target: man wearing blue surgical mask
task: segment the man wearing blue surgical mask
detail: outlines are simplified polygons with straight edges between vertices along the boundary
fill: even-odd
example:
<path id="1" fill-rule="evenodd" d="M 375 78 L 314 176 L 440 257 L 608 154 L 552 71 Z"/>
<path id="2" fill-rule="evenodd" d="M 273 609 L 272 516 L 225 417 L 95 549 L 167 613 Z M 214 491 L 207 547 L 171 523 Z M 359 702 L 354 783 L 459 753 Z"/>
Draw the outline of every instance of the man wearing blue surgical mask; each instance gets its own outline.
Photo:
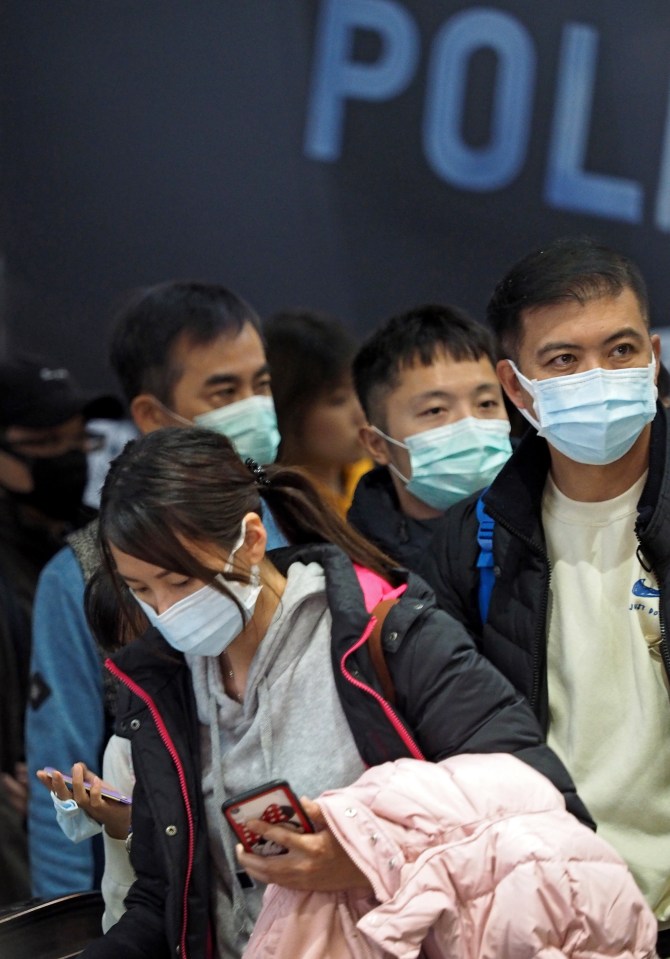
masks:
<path id="1" fill-rule="evenodd" d="M 241 457 L 265 464 L 274 461 L 279 439 L 271 393 L 270 378 L 258 317 L 250 305 L 222 285 L 193 282 L 167 282 L 137 291 L 129 297 L 116 318 L 110 352 L 111 363 L 124 392 L 133 421 L 141 434 L 168 426 L 196 424 L 226 434 Z M 83 611 L 84 581 L 98 568 L 97 528 L 92 524 L 69 539 L 69 545 L 53 558 L 41 575 L 36 594 L 31 670 L 30 704 L 26 719 L 26 747 L 30 778 L 46 764 L 68 770 L 76 759 L 99 771 L 115 693 L 103 680 L 102 655 L 90 634 Z M 29 804 L 32 893 L 45 898 L 92 887 L 99 878 L 91 842 L 73 845 L 58 828 L 49 794 L 43 789 L 32 789 Z M 265 516 L 272 548 L 287 544 L 269 512 Z"/>
<path id="2" fill-rule="evenodd" d="M 670 649 L 664 628 L 670 614 L 670 482 L 668 416 L 657 398 L 656 382 L 660 359 L 659 337 L 650 334 L 646 288 L 637 266 L 623 256 L 586 238 L 558 240 L 517 263 L 497 287 L 487 311 L 503 352 L 497 373 L 509 398 L 532 425 L 512 457 L 482 499 L 493 522 L 493 586 L 488 607 L 480 612 L 476 498 L 468 499 L 448 513 L 435 538 L 424 571 L 443 606 L 478 636 L 481 650 L 528 698 L 546 731 L 547 740 L 568 767 L 601 833 L 624 857 L 659 920 L 659 955 L 670 956 Z"/>
<path id="3" fill-rule="evenodd" d="M 495 368 L 496 358 L 491 333 L 459 310 L 449 306 L 425 305 L 390 319 L 369 338 L 354 359 L 353 374 L 357 393 L 368 420 L 360 435 L 377 467 L 360 479 L 348 517 L 351 524 L 405 566 L 417 569 L 440 516 L 455 502 L 489 484 L 510 455 L 510 426 Z"/>

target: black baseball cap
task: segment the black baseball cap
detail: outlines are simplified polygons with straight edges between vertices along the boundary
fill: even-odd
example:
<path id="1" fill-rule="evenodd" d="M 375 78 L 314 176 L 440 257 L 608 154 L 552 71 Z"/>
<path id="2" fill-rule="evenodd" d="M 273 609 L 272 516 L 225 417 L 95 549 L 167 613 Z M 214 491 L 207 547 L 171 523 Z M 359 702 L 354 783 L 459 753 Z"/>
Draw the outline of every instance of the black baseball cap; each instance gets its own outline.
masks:
<path id="1" fill-rule="evenodd" d="M 93 395 L 80 390 L 67 369 L 42 357 L 22 355 L 0 364 L 0 427 L 19 426 L 29 428 L 47 428 L 58 425 L 81 413 L 87 421 L 94 418 L 111 419 L 123 418 L 124 412 L 122 403 L 112 395 Z"/>

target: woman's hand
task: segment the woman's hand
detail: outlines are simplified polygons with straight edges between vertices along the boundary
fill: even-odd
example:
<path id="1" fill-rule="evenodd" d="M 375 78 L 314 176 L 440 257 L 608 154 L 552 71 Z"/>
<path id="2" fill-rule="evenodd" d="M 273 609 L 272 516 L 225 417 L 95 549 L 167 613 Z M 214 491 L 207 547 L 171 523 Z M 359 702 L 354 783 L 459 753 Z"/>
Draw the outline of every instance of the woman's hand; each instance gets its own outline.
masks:
<path id="1" fill-rule="evenodd" d="M 365 875 L 349 858 L 329 830 L 317 803 L 301 797 L 302 806 L 318 831 L 313 834 L 301 834 L 286 826 L 269 824 L 259 820 L 250 820 L 248 825 L 254 832 L 287 848 L 287 854 L 268 856 L 245 852 L 242 846 L 238 845 L 236 850 L 239 863 L 251 877 L 263 883 L 271 883 L 298 890 L 333 892 L 352 889 L 372 889 Z"/>
<path id="2" fill-rule="evenodd" d="M 40 782 L 62 800 L 73 798 L 79 807 L 93 819 L 104 826 L 106 832 L 112 838 L 126 840 L 129 831 L 131 818 L 131 806 L 102 796 L 102 788 L 112 789 L 116 788 L 88 770 L 84 763 L 76 763 L 72 768 L 72 791 L 69 790 L 60 772 L 55 770 L 51 776 L 43 770 L 37 771 L 36 775 Z M 84 786 L 84 780 L 92 785 L 89 791 Z"/>

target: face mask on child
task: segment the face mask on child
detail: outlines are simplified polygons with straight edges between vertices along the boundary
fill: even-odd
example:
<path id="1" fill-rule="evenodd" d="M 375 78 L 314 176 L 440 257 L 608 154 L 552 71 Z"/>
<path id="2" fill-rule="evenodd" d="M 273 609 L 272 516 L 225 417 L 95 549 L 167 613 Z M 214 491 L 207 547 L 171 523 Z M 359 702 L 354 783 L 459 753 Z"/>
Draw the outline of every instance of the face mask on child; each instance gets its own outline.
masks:
<path id="1" fill-rule="evenodd" d="M 629 451 L 647 423 L 653 419 L 656 411 L 655 361 L 654 357 L 648 366 L 615 370 L 598 368 L 579 373 L 531 381 L 521 373 L 512 360 L 508 360 L 520 383 L 532 397 L 537 420 L 525 407 L 519 410 L 547 442 L 573 461 L 591 465 L 607 465 L 619 459 Z"/>
<path id="2" fill-rule="evenodd" d="M 396 474 L 411 494 L 434 509 L 442 511 L 466 496 L 490 484 L 511 454 L 510 425 L 508 420 L 467 417 L 456 422 L 412 435 L 399 442 L 375 427 L 373 429 L 390 442 L 408 450 L 410 458 L 411 476 L 406 478 L 392 463 L 388 468 Z"/>
<path id="3" fill-rule="evenodd" d="M 133 594 L 151 624 L 159 630 L 171 646 L 180 652 L 204 656 L 218 656 L 237 638 L 252 615 L 261 589 L 258 566 L 251 568 L 250 582 L 246 584 L 217 577 L 238 601 L 245 612 L 244 619 L 238 606 L 231 597 L 207 585 L 174 604 L 159 614 L 149 605 Z M 224 568 L 225 573 L 232 571 L 234 554 L 244 543 L 246 528 L 243 521 L 241 534 L 231 552 Z"/>

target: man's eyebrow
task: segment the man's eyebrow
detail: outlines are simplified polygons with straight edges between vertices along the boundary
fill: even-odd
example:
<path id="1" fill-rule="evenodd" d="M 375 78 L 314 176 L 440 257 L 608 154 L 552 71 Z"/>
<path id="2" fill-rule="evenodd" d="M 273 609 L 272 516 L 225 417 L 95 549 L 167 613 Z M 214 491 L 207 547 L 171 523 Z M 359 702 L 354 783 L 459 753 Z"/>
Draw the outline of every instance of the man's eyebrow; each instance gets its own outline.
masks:
<path id="1" fill-rule="evenodd" d="M 608 344 L 618 339 L 625 337 L 633 338 L 641 342 L 646 338 L 636 329 L 632 327 L 625 327 L 620 330 L 610 335 L 603 343 Z"/>
<path id="2" fill-rule="evenodd" d="M 227 385 L 239 382 L 240 377 L 236 375 L 227 373 L 214 373 L 207 378 L 204 384 L 206 387 L 218 385 Z"/>
<path id="3" fill-rule="evenodd" d="M 556 341 L 548 343 L 541 347 L 537 352 L 538 357 L 550 352 L 556 352 L 572 350 L 584 350 L 583 344 Z M 627 337 L 635 339 L 641 343 L 644 339 L 643 334 L 633 327 L 624 327 L 609 335 L 606 339 L 602 341 L 602 345 L 607 345 L 619 339 Z"/>
<path id="4" fill-rule="evenodd" d="M 446 390 L 439 390 L 431 390 L 418 394 L 414 398 L 414 402 L 423 402 L 427 400 L 436 399 L 452 400 L 455 394 Z M 492 381 L 478 384 L 471 392 L 476 393 L 480 393 L 486 391 L 494 390 L 499 386 L 496 380 L 490 380 Z"/>
<path id="5" fill-rule="evenodd" d="M 239 375 L 231 373 L 215 373 L 208 377 L 204 384 L 205 387 L 221 385 L 234 385 L 240 382 L 241 378 Z M 266 363 L 253 373 L 253 379 L 270 373 L 269 365 Z"/>
<path id="6" fill-rule="evenodd" d="M 418 394 L 413 398 L 415 402 L 421 402 L 432 399 L 452 399 L 453 394 L 445 390 L 439 390 L 431 390 Z"/>
<path id="7" fill-rule="evenodd" d="M 492 379 L 490 382 L 485 382 L 481 383 L 474 388 L 473 393 L 481 393 L 492 389 L 496 390 L 499 386 L 499 384 L 497 380 Z"/>

